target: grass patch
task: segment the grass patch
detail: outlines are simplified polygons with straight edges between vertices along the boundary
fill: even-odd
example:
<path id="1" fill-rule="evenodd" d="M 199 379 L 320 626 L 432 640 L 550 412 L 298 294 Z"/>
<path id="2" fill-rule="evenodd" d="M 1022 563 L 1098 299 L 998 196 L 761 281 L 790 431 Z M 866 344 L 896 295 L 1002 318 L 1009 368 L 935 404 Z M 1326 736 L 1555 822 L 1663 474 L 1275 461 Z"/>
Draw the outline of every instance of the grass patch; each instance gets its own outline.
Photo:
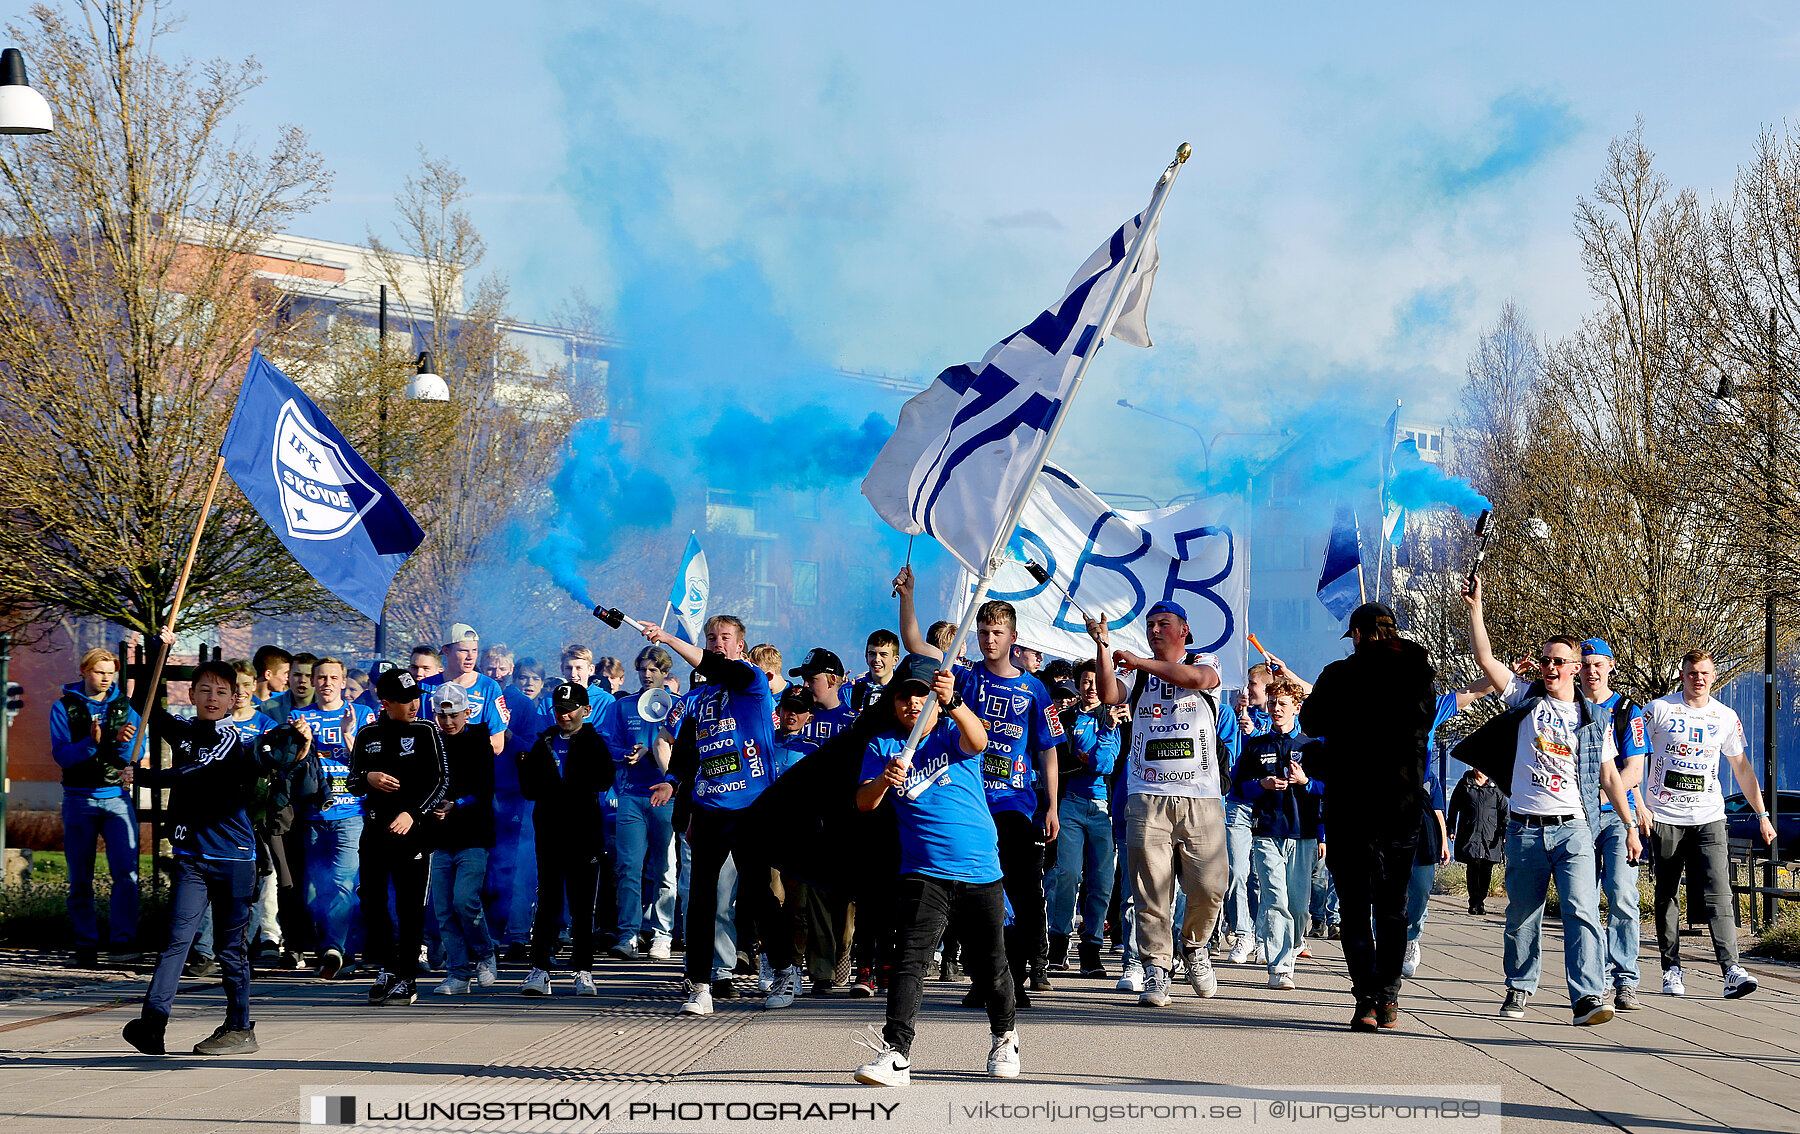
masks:
<path id="1" fill-rule="evenodd" d="M 1800 910 L 1790 903 L 1784 903 L 1779 908 L 1776 921 L 1765 930 L 1756 944 L 1747 951 L 1752 955 L 1788 962 L 1800 962 Z"/>
<path id="2" fill-rule="evenodd" d="M 31 877 L 22 884 L 9 885 L 0 890 L 0 946 L 20 948 L 71 948 L 75 945 L 73 925 L 68 914 L 68 869 L 64 853 L 37 851 L 33 853 Z M 150 886 L 140 883 L 139 941 L 156 940 L 162 933 L 167 920 L 167 887 L 160 898 L 154 897 Z M 111 881 L 103 855 L 96 860 L 94 884 L 96 912 L 101 942 L 108 940 Z M 147 854 L 139 858 L 140 879 L 148 880 L 152 860 Z"/>

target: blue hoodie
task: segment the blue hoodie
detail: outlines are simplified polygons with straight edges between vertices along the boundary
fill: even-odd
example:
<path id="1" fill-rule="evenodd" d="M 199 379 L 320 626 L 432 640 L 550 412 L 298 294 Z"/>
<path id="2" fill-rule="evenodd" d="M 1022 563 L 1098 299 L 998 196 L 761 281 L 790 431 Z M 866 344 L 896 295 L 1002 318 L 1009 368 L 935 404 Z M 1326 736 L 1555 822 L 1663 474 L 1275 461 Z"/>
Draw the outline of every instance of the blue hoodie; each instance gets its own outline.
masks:
<path id="1" fill-rule="evenodd" d="M 84 726 L 78 739 L 72 734 L 68 701 L 71 695 L 85 703 L 89 720 L 99 719 L 104 722 L 109 714 L 117 717 L 122 710 L 124 724 L 135 726 L 140 723 L 139 715 L 124 699 L 124 689 L 116 682 L 103 698 L 86 696 L 84 680 L 64 684 L 63 695 L 50 709 L 51 754 L 62 770 L 65 792 L 93 799 L 117 798 L 125 794 L 119 775 L 129 761 L 130 743 L 108 738 L 97 745 Z"/>

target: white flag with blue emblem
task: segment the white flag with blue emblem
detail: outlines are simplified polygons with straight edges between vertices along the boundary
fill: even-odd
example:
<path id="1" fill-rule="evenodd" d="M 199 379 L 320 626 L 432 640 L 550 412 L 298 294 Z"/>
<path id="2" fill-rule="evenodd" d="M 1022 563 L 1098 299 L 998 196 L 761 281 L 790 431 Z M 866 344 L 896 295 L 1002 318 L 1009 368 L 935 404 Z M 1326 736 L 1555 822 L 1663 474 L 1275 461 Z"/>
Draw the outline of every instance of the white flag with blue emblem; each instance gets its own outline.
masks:
<path id="1" fill-rule="evenodd" d="M 1099 324 L 1146 215 L 1141 212 L 1116 231 L 1076 272 L 1060 300 L 1025 327 L 1000 342 L 974 367 L 959 364 L 946 370 L 902 408 L 895 433 L 880 452 L 861 488 L 879 515 L 897 530 L 910 534 L 929 533 L 972 573 L 981 574 L 1023 478 L 1035 468 L 1037 455 L 1065 401 L 1084 358 L 1099 347 Z M 1133 345 L 1149 347 L 1146 309 L 1158 262 L 1153 224 L 1134 270 L 1111 335 Z"/>
<path id="2" fill-rule="evenodd" d="M 679 621 L 678 633 L 689 643 L 702 645 L 705 612 L 709 597 L 710 585 L 707 562 L 694 533 L 691 534 L 668 600 Z"/>

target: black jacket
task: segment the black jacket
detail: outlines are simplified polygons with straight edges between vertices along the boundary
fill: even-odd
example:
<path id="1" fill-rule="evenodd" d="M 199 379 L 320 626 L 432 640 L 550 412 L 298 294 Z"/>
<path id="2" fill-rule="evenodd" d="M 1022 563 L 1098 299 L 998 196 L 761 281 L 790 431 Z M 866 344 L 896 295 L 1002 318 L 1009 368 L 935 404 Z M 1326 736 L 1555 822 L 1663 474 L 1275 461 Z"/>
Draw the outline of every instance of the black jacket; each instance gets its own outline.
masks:
<path id="1" fill-rule="evenodd" d="M 243 745 L 230 721 L 212 722 L 180 719 L 159 708 L 151 712 L 151 742 L 168 741 L 172 753 L 168 768 L 138 768 L 135 781 L 144 787 L 170 787 L 168 811 L 169 838 L 179 852 L 217 860 L 256 861 L 256 838 L 246 809 L 258 771 L 255 755 Z"/>
<path id="2" fill-rule="evenodd" d="M 1351 656 L 1326 666 L 1300 710 L 1299 723 L 1305 734 L 1321 739 L 1323 747 L 1307 763 L 1308 773 L 1324 781 L 1328 829 L 1347 832 L 1388 827 L 1416 831 L 1423 802 L 1429 733 L 1436 711 L 1435 675 L 1426 649 L 1402 638 L 1362 643 Z"/>
<path id="3" fill-rule="evenodd" d="M 1451 797 L 1446 819 L 1454 840 L 1454 858 L 1461 862 L 1499 862 L 1503 860 L 1507 818 L 1508 798 L 1498 783 L 1490 778 L 1485 785 L 1478 785 L 1472 770 L 1460 780 Z"/>
<path id="4" fill-rule="evenodd" d="M 349 764 L 348 788 L 352 794 L 367 799 L 367 824 L 384 828 L 403 811 L 411 815 L 415 825 L 421 824 L 443 798 L 448 778 L 447 756 L 438 729 L 431 723 L 419 720 L 399 722 L 381 716 L 357 732 Z M 401 786 L 393 792 L 371 790 L 366 779 L 370 772 L 382 772 L 397 779 Z"/>
<path id="5" fill-rule="evenodd" d="M 600 839 L 604 817 L 604 793 L 613 785 L 615 769 L 609 747 L 589 723 L 584 723 L 569 739 L 569 749 L 560 772 L 550 742 L 560 734 L 556 725 L 544 730 L 530 749 L 520 755 L 519 778 L 522 797 L 535 803 L 534 828 L 539 838 L 567 837 L 584 832 Z"/>
<path id="6" fill-rule="evenodd" d="M 440 849 L 459 850 L 475 847 L 491 848 L 495 845 L 494 792 L 494 757 L 490 733 L 486 725 L 469 723 L 456 735 L 441 735 L 447 758 L 449 776 L 443 799 L 456 803 L 445 819 L 430 818 L 426 827 L 432 846 Z"/>
<path id="7" fill-rule="evenodd" d="M 1309 757 L 1317 750 L 1302 733 L 1283 734 L 1272 729 L 1245 741 L 1233 775 L 1231 794 L 1251 806 L 1252 835 L 1283 839 L 1317 839 L 1322 818 L 1322 781 L 1312 779 Z M 1299 763 L 1309 778 L 1309 784 L 1276 791 L 1265 790 L 1258 781 L 1285 768 L 1288 762 Z"/>

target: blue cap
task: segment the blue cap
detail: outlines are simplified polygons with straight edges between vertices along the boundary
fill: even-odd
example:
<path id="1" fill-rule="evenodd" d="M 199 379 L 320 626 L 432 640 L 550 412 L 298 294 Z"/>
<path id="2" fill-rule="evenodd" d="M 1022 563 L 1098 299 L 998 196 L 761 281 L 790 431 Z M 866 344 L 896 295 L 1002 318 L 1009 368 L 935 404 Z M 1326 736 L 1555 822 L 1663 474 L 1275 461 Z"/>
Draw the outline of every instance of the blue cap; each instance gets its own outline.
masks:
<path id="1" fill-rule="evenodd" d="M 1609 658 L 1615 658 L 1612 648 L 1607 642 L 1599 638 L 1591 638 L 1582 642 L 1580 646 L 1580 653 L 1582 657 L 1593 656 L 1603 656 Z"/>
<path id="2" fill-rule="evenodd" d="M 1146 613 L 1146 619 L 1159 613 L 1173 614 L 1184 622 L 1188 622 L 1188 617 L 1183 607 L 1172 601 L 1165 600 L 1158 602 L 1150 607 Z"/>

